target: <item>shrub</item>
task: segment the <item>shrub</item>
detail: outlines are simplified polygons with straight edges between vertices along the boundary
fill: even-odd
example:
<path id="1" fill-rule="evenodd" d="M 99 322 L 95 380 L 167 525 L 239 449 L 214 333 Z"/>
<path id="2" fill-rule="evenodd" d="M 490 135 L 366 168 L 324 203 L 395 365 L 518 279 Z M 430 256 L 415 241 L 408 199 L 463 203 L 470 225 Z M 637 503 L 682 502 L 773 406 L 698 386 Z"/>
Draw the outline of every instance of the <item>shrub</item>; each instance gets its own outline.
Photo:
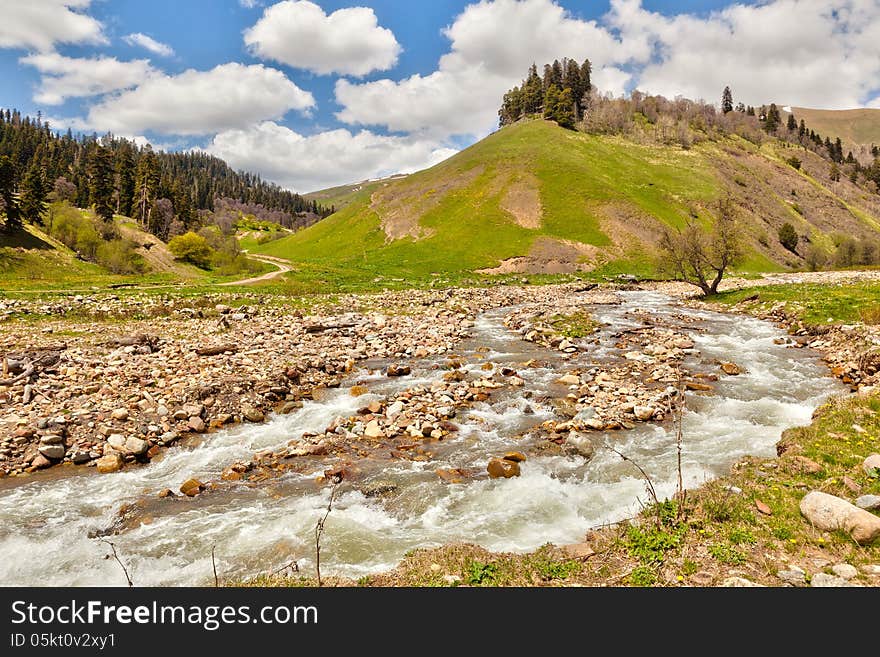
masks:
<path id="1" fill-rule="evenodd" d="M 801 170 L 802 163 L 800 159 L 795 156 L 793 156 L 785 159 L 786 163 L 792 167 L 797 170 Z"/>
<path id="2" fill-rule="evenodd" d="M 785 222 L 780 228 L 778 232 L 778 237 L 780 242 L 784 248 L 793 253 L 796 253 L 796 249 L 799 241 L 799 238 L 795 229 L 792 224 Z"/>
<path id="3" fill-rule="evenodd" d="M 206 269 L 210 267 L 213 251 L 204 236 L 202 236 L 190 231 L 190 232 L 172 238 L 168 244 L 168 248 L 178 259 L 195 265 L 201 268 Z"/>
<path id="4" fill-rule="evenodd" d="M 135 274 L 142 273 L 145 269 L 145 264 L 142 258 L 135 252 L 132 243 L 126 240 L 113 240 L 100 243 L 96 253 L 96 261 L 103 267 L 116 274 Z"/>
<path id="5" fill-rule="evenodd" d="M 810 271 L 817 271 L 823 268 L 827 265 L 828 259 L 826 253 L 820 248 L 814 245 L 810 245 L 805 254 L 806 265 Z"/>

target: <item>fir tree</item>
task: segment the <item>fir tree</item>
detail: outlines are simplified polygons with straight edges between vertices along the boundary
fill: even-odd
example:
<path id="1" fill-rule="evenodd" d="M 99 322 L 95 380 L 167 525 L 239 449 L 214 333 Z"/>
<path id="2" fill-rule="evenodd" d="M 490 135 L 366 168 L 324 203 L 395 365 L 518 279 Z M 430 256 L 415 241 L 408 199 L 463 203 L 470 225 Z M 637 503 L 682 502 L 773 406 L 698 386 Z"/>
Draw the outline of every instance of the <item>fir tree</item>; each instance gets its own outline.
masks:
<path id="1" fill-rule="evenodd" d="M 119 151 L 116 162 L 117 188 L 118 188 L 117 201 L 117 213 L 125 216 L 130 217 L 132 213 L 132 206 L 135 189 L 135 168 L 134 159 L 131 152 L 128 148 L 124 148 Z"/>
<path id="2" fill-rule="evenodd" d="M 18 198 L 15 192 L 15 168 L 13 163 L 9 156 L 0 156 L 0 212 L 6 217 L 3 225 L 5 232 L 12 232 L 22 227 Z"/>
<path id="3" fill-rule="evenodd" d="M 764 123 L 764 127 L 767 132 L 771 134 L 775 133 L 780 124 L 781 118 L 779 110 L 775 103 L 772 103 L 764 115 L 765 116 Z"/>
<path id="4" fill-rule="evenodd" d="M 797 131 L 798 127 L 797 121 L 793 113 L 788 115 L 787 124 L 787 131 L 792 132 Z"/>
<path id="5" fill-rule="evenodd" d="M 806 125 L 804 119 L 801 119 L 798 130 L 798 133 L 800 138 L 804 138 L 807 134 L 807 130 Z"/>
<path id="6" fill-rule="evenodd" d="M 115 192 L 114 179 L 114 166 L 112 152 L 103 146 L 97 146 L 91 156 L 89 166 L 89 186 L 90 202 L 98 216 L 105 222 L 112 222 L 114 214 L 115 205 L 113 197 Z"/>
<path id="7" fill-rule="evenodd" d="M 131 205 L 134 216 L 140 225 L 144 227 L 148 225 L 150 211 L 159 183 L 159 174 L 156 156 L 148 145 L 141 157 L 137 167 L 134 191 Z"/>
<path id="8" fill-rule="evenodd" d="M 47 202 L 49 191 L 42 167 L 35 160 L 22 181 L 20 199 L 20 208 L 21 214 L 24 219 L 32 222 L 41 223 L 48 206 Z"/>
<path id="9" fill-rule="evenodd" d="M 722 96 L 721 108 L 723 113 L 726 114 L 732 111 L 734 107 L 733 102 L 733 98 L 731 90 L 729 86 L 725 86 Z"/>

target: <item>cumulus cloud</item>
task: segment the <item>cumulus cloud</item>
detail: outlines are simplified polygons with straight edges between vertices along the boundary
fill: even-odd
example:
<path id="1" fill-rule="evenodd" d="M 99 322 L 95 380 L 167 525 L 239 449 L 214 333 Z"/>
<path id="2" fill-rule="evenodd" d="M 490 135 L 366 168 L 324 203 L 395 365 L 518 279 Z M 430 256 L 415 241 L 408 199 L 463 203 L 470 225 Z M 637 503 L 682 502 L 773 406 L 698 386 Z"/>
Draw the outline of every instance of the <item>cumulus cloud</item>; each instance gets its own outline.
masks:
<path id="1" fill-rule="evenodd" d="M 123 89 L 131 88 L 139 84 L 155 72 L 148 60 L 121 61 L 111 57 L 83 58 L 69 58 L 56 53 L 33 54 L 20 59 L 21 63 L 35 67 L 42 75 L 40 86 L 34 96 L 36 102 L 48 105 L 60 105 L 68 98 L 96 96 Z"/>
<path id="2" fill-rule="evenodd" d="M 756 5 L 735 4 L 704 17 L 683 14 L 669 18 L 644 9 L 639 0 L 613 0 L 608 23 L 619 30 L 624 40 L 641 42 L 655 54 L 652 60 L 639 74 L 639 89 L 670 96 L 681 95 L 715 101 L 724 85 L 730 85 L 737 100 L 752 104 L 775 101 L 798 106 L 838 109 L 862 106 L 875 94 L 880 70 L 880 3 L 873 0 L 776 0 Z"/>
<path id="3" fill-rule="evenodd" d="M 306 192 L 356 181 L 399 173 L 410 173 L 438 163 L 457 152 L 434 141 L 419 138 L 378 135 L 366 130 L 354 133 L 342 128 L 305 137 L 270 120 L 249 128 L 226 131 L 216 135 L 206 150 L 228 162 L 234 168 L 258 171 L 266 178 L 290 189 Z"/>
<path id="4" fill-rule="evenodd" d="M 143 48 L 157 55 L 164 57 L 170 57 L 174 55 L 174 50 L 169 46 L 156 40 L 149 36 L 142 33 L 133 33 L 122 38 L 129 45 Z"/>
<path id="5" fill-rule="evenodd" d="M 245 44 L 255 56 L 322 74 L 337 73 L 356 76 L 363 76 L 373 71 L 389 69 L 396 64 L 401 48 L 392 32 L 380 26 L 372 8 L 366 7 L 343 8 L 327 15 L 319 5 L 306 1 L 286 0 L 267 8 L 258 22 L 244 33 Z"/>
<path id="6" fill-rule="evenodd" d="M 177 75 L 156 74 L 137 87 L 105 99 L 90 109 L 85 124 L 100 130 L 108 130 L 121 134 L 138 134 L 148 131 L 164 134 L 183 135 L 207 135 L 226 130 L 242 128 L 262 120 L 282 118 L 289 110 L 307 111 L 315 106 L 314 97 L 294 84 L 280 71 L 260 65 L 247 66 L 229 62 L 208 71 L 187 70 Z"/>
<path id="7" fill-rule="evenodd" d="M 0 48 L 19 48 L 44 52 L 52 50 L 56 43 L 77 44 L 85 43 L 96 44 L 104 44 L 108 41 L 103 34 L 101 22 L 83 13 L 91 5 L 91 0 L 32 0 L 28 1 L 4 0 L 0 4 L 2 15 L 0 22 Z"/>
<path id="8" fill-rule="evenodd" d="M 438 69 L 427 75 L 416 75 L 397 81 L 385 79 L 359 85 L 342 79 L 336 86 L 336 99 L 344 108 L 336 117 L 349 124 L 382 125 L 392 130 L 411 131 L 443 137 L 451 135 L 484 135 L 497 124 L 497 110 L 503 93 L 521 80 L 531 63 L 541 64 L 566 56 L 582 61 L 588 57 L 593 62 L 596 80 L 609 92 L 622 94 L 630 76 L 616 65 L 647 58 L 651 50 L 644 41 L 625 42 L 600 24 L 575 17 L 553 0 L 487 0 L 468 6 L 444 32 L 451 42 L 451 50 L 439 60 Z"/>

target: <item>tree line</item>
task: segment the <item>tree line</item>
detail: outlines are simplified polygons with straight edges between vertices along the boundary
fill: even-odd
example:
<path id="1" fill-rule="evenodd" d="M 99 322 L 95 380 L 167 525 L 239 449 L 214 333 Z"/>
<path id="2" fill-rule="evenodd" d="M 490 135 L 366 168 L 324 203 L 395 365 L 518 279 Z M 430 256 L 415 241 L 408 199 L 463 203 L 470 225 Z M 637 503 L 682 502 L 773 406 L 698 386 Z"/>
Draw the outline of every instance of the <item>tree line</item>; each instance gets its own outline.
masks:
<path id="1" fill-rule="evenodd" d="M 47 122 L 21 115 L 17 110 L 0 110 L 0 211 L 6 231 L 20 228 L 23 221 L 41 222 L 50 200 L 65 201 L 82 208 L 93 207 L 97 215 L 108 224 L 116 213 L 135 219 L 141 227 L 165 241 L 172 235 L 211 222 L 211 214 L 219 204 L 224 210 L 239 204 L 259 214 L 260 218 L 278 223 L 288 228 L 306 227 L 335 211 L 264 180 L 255 174 L 235 171 L 222 160 L 202 152 L 155 152 L 150 145 L 139 146 L 133 141 L 111 135 L 74 135 L 70 130 L 62 134 L 53 131 Z"/>
<path id="2" fill-rule="evenodd" d="M 537 66 L 533 63 L 520 86 L 516 86 L 504 94 L 502 106 L 498 112 L 501 126 L 512 124 L 526 116 L 541 115 L 545 118 L 555 121 L 562 127 L 572 129 L 583 117 L 588 104 L 589 95 L 592 89 L 591 78 L 591 63 L 587 59 L 580 65 L 574 59 L 564 58 L 561 62 L 557 60 L 543 67 L 543 76 L 539 75 Z"/>

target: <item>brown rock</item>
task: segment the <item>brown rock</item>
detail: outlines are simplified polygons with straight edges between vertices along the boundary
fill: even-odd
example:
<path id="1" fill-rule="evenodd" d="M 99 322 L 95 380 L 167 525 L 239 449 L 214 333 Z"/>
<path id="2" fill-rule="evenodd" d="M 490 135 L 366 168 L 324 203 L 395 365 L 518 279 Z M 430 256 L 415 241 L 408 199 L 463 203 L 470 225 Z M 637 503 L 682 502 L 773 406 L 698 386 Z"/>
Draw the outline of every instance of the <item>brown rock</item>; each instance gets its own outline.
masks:
<path id="1" fill-rule="evenodd" d="M 180 492 L 189 497 L 193 497 L 199 494 L 206 486 L 198 479 L 192 478 L 184 482 L 180 487 Z"/>
<path id="2" fill-rule="evenodd" d="M 772 511 L 770 507 L 766 504 L 760 500 L 756 499 L 755 502 L 756 507 L 759 512 L 765 515 L 772 515 Z"/>
<path id="3" fill-rule="evenodd" d="M 705 384 L 689 381 L 685 382 L 685 386 L 687 390 L 696 391 L 705 391 L 709 392 L 713 390 L 712 386 Z"/>
<path id="4" fill-rule="evenodd" d="M 350 394 L 355 397 L 361 396 L 368 393 L 369 391 L 367 387 L 362 385 L 355 385 L 350 388 Z"/>
<path id="5" fill-rule="evenodd" d="M 96 463 L 98 473 L 111 473 L 119 471 L 123 465 L 123 460 L 120 454 L 113 452 L 114 453 L 107 454 L 98 459 Z"/>
<path id="6" fill-rule="evenodd" d="M 562 546 L 562 550 L 569 558 L 585 560 L 596 553 L 588 543 L 576 543 L 578 544 L 573 544 Z"/>
<path id="7" fill-rule="evenodd" d="M 816 474 L 822 471 L 823 467 L 816 462 L 806 457 L 799 455 L 795 455 L 793 459 L 800 471 L 810 474 Z"/>
<path id="8" fill-rule="evenodd" d="M 205 422 L 202 418 L 197 416 L 194 416 L 189 418 L 187 427 L 188 426 L 190 430 L 197 433 L 201 433 L 205 432 L 206 428 Z"/>
<path id="9" fill-rule="evenodd" d="M 175 495 L 171 489 L 166 488 L 159 492 L 158 497 L 161 498 L 171 498 L 175 497 Z"/>
<path id="10" fill-rule="evenodd" d="M 454 484 L 464 483 L 464 481 L 469 475 L 464 469 L 439 469 L 435 471 L 440 479 L 447 483 Z"/>
<path id="11" fill-rule="evenodd" d="M 728 375 L 735 376 L 742 374 L 742 371 L 740 367 L 734 363 L 730 362 L 721 362 L 720 366 L 723 372 Z"/>
<path id="12" fill-rule="evenodd" d="M 520 475 L 520 468 L 519 463 L 496 458 L 492 458 L 487 465 L 487 471 L 491 479 L 502 478 L 511 478 Z"/>
<path id="13" fill-rule="evenodd" d="M 514 452 L 509 452 L 504 455 L 502 459 L 512 462 L 518 463 L 523 462 L 527 460 L 526 456 L 522 452 L 512 451 Z"/>
<path id="14" fill-rule="evenodd" d="M 40 452 L 34 458 L 31 464 L 33 468 L 42 469 L 48 467 L 52 464 L 50 460 Z"/>

